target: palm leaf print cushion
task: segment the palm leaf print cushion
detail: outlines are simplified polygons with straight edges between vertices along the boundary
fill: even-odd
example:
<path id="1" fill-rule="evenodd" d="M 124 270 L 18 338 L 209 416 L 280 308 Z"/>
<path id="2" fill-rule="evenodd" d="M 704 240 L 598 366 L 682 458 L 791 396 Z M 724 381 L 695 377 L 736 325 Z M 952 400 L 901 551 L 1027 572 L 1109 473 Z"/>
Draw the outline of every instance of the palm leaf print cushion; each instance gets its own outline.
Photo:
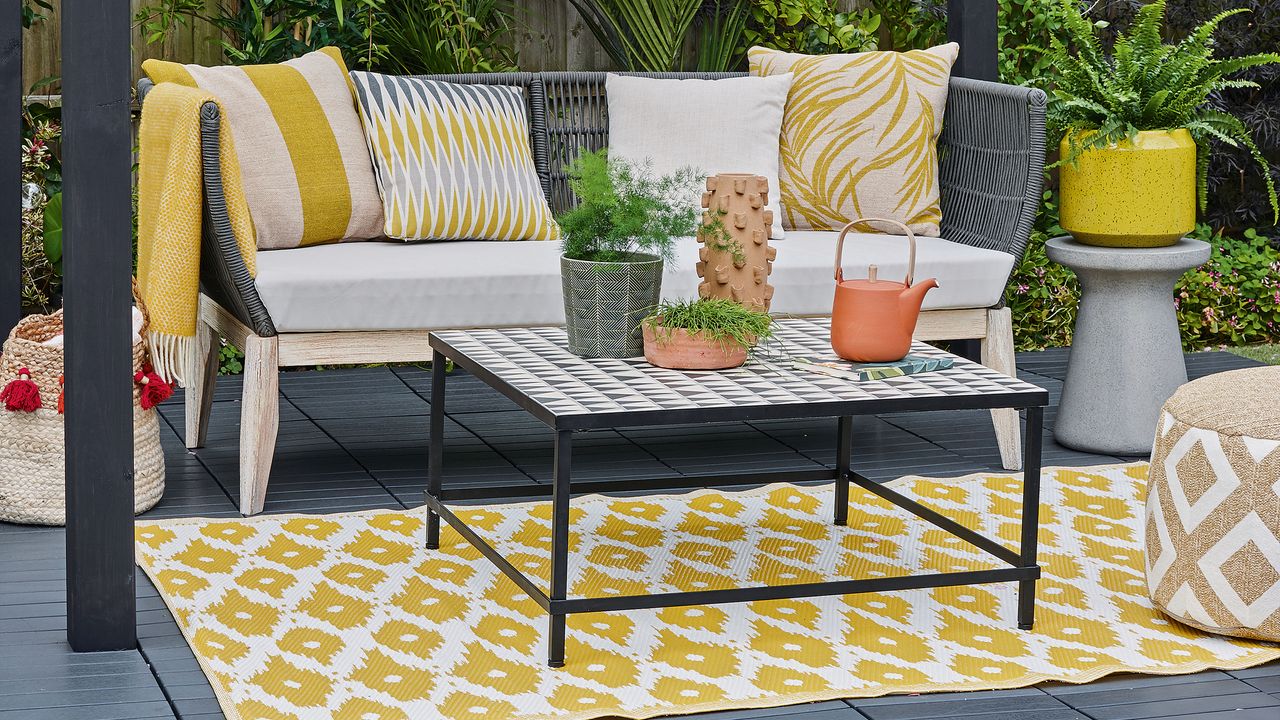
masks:
<path id="1" fill-rule="evenodd" d="M 793 81 L 786 103 L 780 141 L 780 193 L 785 225 L 789 229 L 837 230 L 854 218 L 871 216 L 899 220 L 920 235 L 937 236 L 941 219 L 936 142 L 942 126 L 950 72 L 960 48 L 956 43 L 905 52 L 880 51 L 849 54 L 814 56 L 755 47 L 749 51 L 750 74 L 762 76 L 793 72 Z"/>

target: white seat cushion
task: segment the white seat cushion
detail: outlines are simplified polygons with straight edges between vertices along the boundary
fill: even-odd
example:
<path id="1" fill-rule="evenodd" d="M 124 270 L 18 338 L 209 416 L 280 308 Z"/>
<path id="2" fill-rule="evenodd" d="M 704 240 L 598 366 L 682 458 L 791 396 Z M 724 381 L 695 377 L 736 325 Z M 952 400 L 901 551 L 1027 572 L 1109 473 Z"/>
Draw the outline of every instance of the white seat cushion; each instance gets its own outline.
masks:
<path id="1" fill-rule="evenodd" d="M 459 241 L 408 244 L 383 242 L 348 243 L 258 252 L 257 289 L 279 332 L 426 329 L 563 324 L 558 242 L 509 242 Z M 936 277 L 940 287 L 927 293 L 925 309 L 986 308 L 999 302 L 1013 262 L 1012 256 L 929 237 L 918 238 L 916 278 Z M 770 283 L 776 287 L 772 310 L 781 315 L 826 315 L 832 310 L 835 231 L 791 231 L 785 240 L 775 241 L 778 253 Z M 850 234 L 845 243 L 846 277 L 864 277 L 867 264 L 877 264 L 881 278 L 899 280 L 905 273 L 907 257 L 906 239 L 891 236 Z M 694 268 L 699 244 L 686 237 L 679 242 L 677 263 L 663 277 L 663 297 L 695 297 L 698 281 Z"/>
<path id="2" fill-rule="evenodd" d="M 926 293 L 923 309 L 987 308 L 999 303 L 1015 258 L 1003 252 L 978 248 L 933 237 L 917 237 L 916 279 L 936 278 L 940 286 Z M 769 282 L 776 288 L 770 311 L 776 314 L 805 315 L 830 315 L 833 303 L 835 246 L 839 233 L 832 231 L 788 230 L 785 240 L 771 242 L 777 249 L 777 256 Z M 905 237 L 874 234 L 851 234 L 846 237 L 843 264 L 846 279 L 866 277 L 868 264 L 876 264 L 880 279 L 901 281 L 905 277 L 908 259 L 908 245 Z M 694 266 L 697 259 L 697 246 L 696 242 L 681 245 L 677 272 L 664 276 L 663 296 L 695 296 L 698 283 Z"/>

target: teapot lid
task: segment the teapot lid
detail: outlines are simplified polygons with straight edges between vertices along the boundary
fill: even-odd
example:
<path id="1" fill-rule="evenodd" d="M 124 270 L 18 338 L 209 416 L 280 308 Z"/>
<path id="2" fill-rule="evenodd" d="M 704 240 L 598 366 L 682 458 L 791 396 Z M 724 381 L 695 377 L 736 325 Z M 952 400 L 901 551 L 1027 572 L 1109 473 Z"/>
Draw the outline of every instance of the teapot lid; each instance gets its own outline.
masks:
<path id="1" fill-rule="evenodd" d="M 840 283 L 843 287 L 848 287 L 862 291 L 899 292 L 908 287 L 905 283 L 894 281 L 878 279 L 878 266 L 872 263 L 868 268 L 868 276 L 864 279 L 857 279 L 845 280 Z"/>

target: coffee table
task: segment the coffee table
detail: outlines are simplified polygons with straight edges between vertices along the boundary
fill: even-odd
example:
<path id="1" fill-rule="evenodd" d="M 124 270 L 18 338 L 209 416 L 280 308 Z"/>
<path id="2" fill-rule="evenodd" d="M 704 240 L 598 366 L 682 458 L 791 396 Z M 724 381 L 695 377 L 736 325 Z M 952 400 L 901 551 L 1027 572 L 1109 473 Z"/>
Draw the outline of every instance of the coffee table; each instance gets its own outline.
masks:
<path id="1" fill-rule="evenodd" d="M 1018 626 L 1030 630 L 1034 617 L 1035 582 L 1040 577 L 1037 549 L 1042 416 L 1049 394 L 1043 389 L 955 356 L 950 369 L 877 381 L 857 382 L 769 363 L 752 363 L 732 370 L 687 372 L 652 367 L 642 359 L 584 359 L 570 353 L 562 327 L 440 331 L 430 335 L 433 358 L 429 458 L 427 548 L 438 549 L 441 517 L 549 614 L 548 662 L 553 668 L 564 665 L 566 614 L 848 594 L 1011 581 L 1019 583 Z M 835 482 L 834 524 L 847 525 L 851 482 L 985 551 L 1009 566 L 983 570 L 609 597 L 567 597 L 570 495 L 621 491 L 618 481 L 572 481 L 571 458 L 574 433 L 597 429 L 816 417 L 836 418 L 836 467 L 750 474 L 678 476 L 626 481 L 626 491 L 825 481 Z M 1025 408 L 1024 475 L 1020 545 L 1017 552 L 853 470 L 852 416 L 897 412 L 996 408 Z M 549 485 L 444 487 L 442 482 L 446 360 L 456 363 L 547 425 L 554 437 L 553 482 Z M 516 568 L 446 505 L 448 501 L 545 496 L 552 495 L 550 588 Z M 786 319 L 775 324 L 782 351 L 796 356 L 829 353 L 829 322 L 816 319 Z M 917 342 L 912 353 L 945 357 L 945 352 Z"/>

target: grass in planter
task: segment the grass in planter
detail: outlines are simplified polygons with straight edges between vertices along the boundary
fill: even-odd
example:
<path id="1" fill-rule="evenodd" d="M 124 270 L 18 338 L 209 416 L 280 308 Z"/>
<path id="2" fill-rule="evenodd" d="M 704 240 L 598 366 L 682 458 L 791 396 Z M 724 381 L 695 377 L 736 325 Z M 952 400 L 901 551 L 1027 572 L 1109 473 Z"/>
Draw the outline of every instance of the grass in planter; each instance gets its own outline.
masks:
<path id="1" fill-rule="evenodd" d="M 699 186 L 705 177 L 693 168 L 683 168 L 669 175 L 654 178 L 645 165 L 618 160 L 609 160 L 605 150 L 580 155 L 566 168 L 571 188 L 579 200 L 578 206 L 561 214 L 557 219 L 563 234 L 562 253 L 571 259 L 599 262 L 627 262 L 635 253 L 650 253 L 670 263 L 674 258 L 676 238 L 695 235 L 698 225 L 698 213 L 695 205 Z"/>
<path id="2" fill-rule="evenodd" d="M 751 310 L 731 300 L 718 298 L 703 298 L 695 300 L 663 301 L 643 323 L 654 331 L 657 342 L 664 343 L 669 341 L 675 329 L 683 329 L 706 339 L 719 342 L 723 345 L 749 348 L 772 336 L 772 318 L 766 313 Z"/>

